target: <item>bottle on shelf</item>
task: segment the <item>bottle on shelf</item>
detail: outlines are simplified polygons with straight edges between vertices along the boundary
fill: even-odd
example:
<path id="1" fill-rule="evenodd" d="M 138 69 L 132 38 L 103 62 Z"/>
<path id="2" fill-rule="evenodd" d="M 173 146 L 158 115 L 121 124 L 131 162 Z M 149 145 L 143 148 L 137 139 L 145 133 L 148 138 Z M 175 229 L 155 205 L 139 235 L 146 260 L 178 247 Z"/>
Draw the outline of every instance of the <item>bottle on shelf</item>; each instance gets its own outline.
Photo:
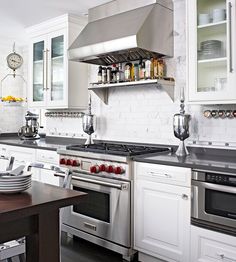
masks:
<path id="1" fill-rule="evenodd" d="M 166 67 L 165 69 L 165 64 L 163 59 L 158 59 L 158 76 L 159 78 L 163 78 L 165 75 Z"/>
<path id="2" fill-rule="evenodd" d="M 117 82 L 117 69 L 116 64 L 113 64 L 112 67 L 111 71 L 112 77 L 112 82 L 115 83 Z"/>
<path id="3" fill-rule="evenodd" d="M 134 65 L 132 62 L 131 71 L 131 81 L 135 81 L 135 76 L 134 69 Z"/>
<path id="4" fill-rule="evenodd" d="M 136 63 L 134 65 L 134 81 L 139 81 L 139 65 L 140 64 Z"/>
<path id="5" fill-rule="evenodd" d="M 122 63 L 119 63 L 118 68 L 117 66 L 117 70 L 116 79 L 117 83 L 125 81 L 124 72 L 122 67 Z"/>
<path id="6" fill-rule="evenodd" d="M 127 62 L 125 65 L 125 81 L 131 81 L 132 80 L 131 76 L 132 64 L 131 62 Z"/>
<path id="7" fill-rule="evenodd" d="M 151 58 L 151 63 L 150 74 L 150 78 L 153 79 L 154 79 L 154 58 Z"/>
<path id="8" fill-rule="evenodd" d="M 153 60 L 153 78 L 156 79 L 158 78 L 158 60 L 159 59 L 155 58 Z"/>
<path id="9" fill-rule="evenodd" d="M 106 67 L 103 67 L 102 70 L 102 82 L 103 84 L 107 83 L 107 71 Z"/>
<path id="10" fill-rule="evenodd" d="M 99 66 L 98 71 L 97 79 L 99 84 L 103 83 L 102 82 L 102 66 Z"/>
<path id="11" fill-rule="evenodd" d="M 111 83 L 112 81 L 112 68 L 111 67 L 107 67 L 107 83 Z"/>
<path id="12" fill-rule="evenodd" d="M 145 62 L 145 79 L 151 79 L 151 59 L 147 59 Z"/>
<path id="13" fill-rule="evenodd" d="M 145 79 L 145 62 L 141 59 L 140 58 L 139 67 L 139 79 L 141 80 Z"/>

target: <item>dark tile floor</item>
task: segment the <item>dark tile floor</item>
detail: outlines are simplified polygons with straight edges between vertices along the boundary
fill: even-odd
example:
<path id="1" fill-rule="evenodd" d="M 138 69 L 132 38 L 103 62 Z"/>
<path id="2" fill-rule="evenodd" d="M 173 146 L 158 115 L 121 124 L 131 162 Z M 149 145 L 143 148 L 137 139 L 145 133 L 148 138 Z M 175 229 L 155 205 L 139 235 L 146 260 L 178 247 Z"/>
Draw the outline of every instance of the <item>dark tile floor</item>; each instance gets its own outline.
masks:
<path id="1" fill-rule="evenodd" d="M 62 239 L 62 245 L 61 252 L 62 258 L 61 262 L 122 262 L 122 256 L 109 250 L 103 248 L 81 239 L 75 239 L 67 238 L 65 234 L 63 232 Z"/>

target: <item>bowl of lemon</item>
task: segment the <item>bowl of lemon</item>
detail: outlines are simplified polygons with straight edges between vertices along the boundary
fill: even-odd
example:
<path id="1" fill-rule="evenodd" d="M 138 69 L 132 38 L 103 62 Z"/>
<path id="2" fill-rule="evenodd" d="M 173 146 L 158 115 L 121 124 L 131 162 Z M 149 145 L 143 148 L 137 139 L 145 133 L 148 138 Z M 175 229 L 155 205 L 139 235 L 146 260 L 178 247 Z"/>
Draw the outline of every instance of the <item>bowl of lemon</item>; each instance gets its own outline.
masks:
<path id="1" fill-rule="evenodd" d="M 19 97 L 17 97 L 9 95 L 10 96 L 6 96 L 1 98 L 1 102 L 5 105 L 21 105 L 23 101 L 24 102 L 25 100 L 23 98 Z"/>

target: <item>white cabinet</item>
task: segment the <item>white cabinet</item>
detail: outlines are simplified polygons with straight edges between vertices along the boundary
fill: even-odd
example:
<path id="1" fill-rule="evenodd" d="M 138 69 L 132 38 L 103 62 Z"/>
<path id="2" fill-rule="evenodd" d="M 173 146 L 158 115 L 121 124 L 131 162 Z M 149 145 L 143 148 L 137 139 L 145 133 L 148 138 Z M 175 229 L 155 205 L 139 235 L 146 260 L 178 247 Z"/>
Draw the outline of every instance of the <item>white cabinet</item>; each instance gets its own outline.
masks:
<path id="1" fill-rule="evenodd" d="M 33 108 L 60 109 L 58 108 L 85 109 L 87 106 L 88 84 L 88 65 L 76 62 L 68 61 L 67 50 L 86 23 L 86 19 L 68 15 L 64 15 L 29 28 L 27 31 L 30 37 L 29 54 L 29 75 L 28 98 L 29 107 Z"/>
<path id="2" fill-rule="evenodd" d="M 236 237 L 231 236 L 224 234 L 201 228 L 195 226 L 191 226 L 191 262 L 220 262 L 218 261 L 227 262 L 236 262 Z"/>
<path id="3" fill-rule="evenodd" d="M 22 147 L 14 146 L 7 146 L 7 155 L 9 156 L 13 156 L 15 159 L 14 163 L 14 167 L 21 165 L 26 165 L 31 163 L 35 161 L 35 149 Z"/>
<path id="4" fill-rule="evenodd" d="M 56 151 L 52 151 L 46 150 L 37 149 L 36 152 L 36 162 L 52 165 L 58 165 L 59 163 L 59 156 Z M 59 178 L 54 176 L 55 171 L 49 171 L 41 169 L 37 172 L 39 172 L 40 181 L 48 184 L 59 186 Z"/>
<path id="5" fill-rule="evenodd" d="M 156 259 L 161 259 L 167 261 L 176 261 L 189 262 L 190 218 L 190 201 L 191 196 L 190 183 L 191 173 L 190 169 L 142 163 L 135 163 L 135 175 L 134 216 L 134 243 L 135 247 L 140 253 L 139 260 L 144 262 L 153 261 L 160 261 Z"/>
<path id="6" fill-rule="evenodd" d="M 215 1 L 197 0 L 187 0 L 187 25 L 188 47 L 188 99 L 190 103 L 213 104 L 236 103 L 236 90 L 235 86 L 236 78 L 236 51 L 235 47 L 236 43 L 236 0 L 219 0 Z"/>
<path id="7" fill-rule="evenodd" d="M 0 144 L 0 156 L 7 157 L 13 156 L 15 158 L 14 160 L 14 164 L 13 168 L 15 168 L 21 165 L 23 165 L 27 166 L 31 163 L 36 162 L 45 164 L 50 165 L 58 165 L 59 163 L 59 156 L 56 151 L 38 149 L 23 147 L 6 145 Z M 36 168 L 32 168 L 32 178 L 33 180 L 54 185 L 59 186 L 59 178 L 54 176 L 55 171 L 49 171 Z M 8 161 L 0 159 L 1 166 L 1 170 L 5 170 L 6 166 L 7 168 Z"/>

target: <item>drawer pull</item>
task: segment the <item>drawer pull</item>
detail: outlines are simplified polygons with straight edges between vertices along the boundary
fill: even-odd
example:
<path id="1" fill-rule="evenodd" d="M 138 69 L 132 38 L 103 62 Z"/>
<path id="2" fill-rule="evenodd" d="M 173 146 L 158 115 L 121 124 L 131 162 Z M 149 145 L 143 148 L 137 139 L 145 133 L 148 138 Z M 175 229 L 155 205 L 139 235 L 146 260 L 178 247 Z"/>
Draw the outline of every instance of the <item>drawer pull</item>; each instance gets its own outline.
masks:
<path id="1" fill-rule="evenodd" d="M 157 176 L 167 178 L 172 178 L 172 176 L 168 174 L 164 173 L 166 174 L 162 174 L 151 171 L 150 173 L 149 171 L 149 175 L 153 176 Z"/>
<path id="2" fill-rule="evenodd" d="M 223 253 L 216 253 L 216 255 L 222 259 L 222 260 L 227 259 L 227 260 L 236 262 L 236 258 L 232 258 L 227 256 Z"/>

